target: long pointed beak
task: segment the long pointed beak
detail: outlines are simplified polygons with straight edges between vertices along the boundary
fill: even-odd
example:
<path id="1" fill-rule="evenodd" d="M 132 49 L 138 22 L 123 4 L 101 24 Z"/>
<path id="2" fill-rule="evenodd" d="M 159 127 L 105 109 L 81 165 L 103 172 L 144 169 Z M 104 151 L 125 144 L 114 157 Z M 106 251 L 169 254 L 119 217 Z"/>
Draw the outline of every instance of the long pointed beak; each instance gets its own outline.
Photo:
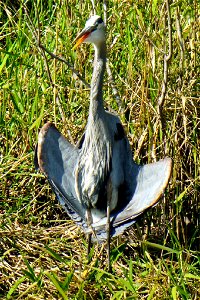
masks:
<path id="1" fill-rule="evenodd" d="M 75 44 L 72 49 L 74 50 L 75 49 L 82 43 L 83 43 L 84 40 L 89 36 L 90 32 L 88 32 L 81 35 L 78 35 L 75 40 L 75 42 L 74 40 Z"/>
<path id="2" fill-rule="evenodd" d="M 89 36 L 92 31 L 93 28 L 91 27 L 87 27 L 89 28 L 84 28 L 78 35 L 75 39 L 74 42 L 75 44 L 72 49 L 74 50 L 75 49 L 82 43 L 83 43 L 85 39 Z"/>

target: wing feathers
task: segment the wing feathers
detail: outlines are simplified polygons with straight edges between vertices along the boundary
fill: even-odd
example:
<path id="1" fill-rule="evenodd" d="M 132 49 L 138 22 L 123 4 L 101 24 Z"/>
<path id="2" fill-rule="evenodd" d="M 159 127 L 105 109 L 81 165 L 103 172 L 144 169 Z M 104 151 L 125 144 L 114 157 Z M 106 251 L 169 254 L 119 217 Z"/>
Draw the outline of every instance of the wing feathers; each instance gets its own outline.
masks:
<path id="1" fill-rule="evenodd" d="M 75 170 L 81 149 L 70 144 L 60 132 L 56 128 L 51 122 L 44 125 L 39 134 L 38 144 L 36 147 L 36 152 L 34 160 L 35 166 L 45 173 L 53 190 L 61 204 L 70 216 L 78 225 L 82 227 L 85 232 L 90 232 L 92 228 L 88 228 L 85 219 L 85 214 L 86 210 L 82 203 L 78 201 L 75 190 L 75 177 L 74 179 Z M 172 162 L 170 158 L 166 158 L 155 163 L 142 166 L 135 164 L 133 161 L 127 160 L 127 174 L 122 192 L 120 192 L 119 204 L 111 215 L 111 235 L 114 236 L 121 234 L 124 230 L 135 222 L 135 218 L 141 214 L 147 209 L 157 203 L 168 183 L 170 177 L 172 166 Z M 106 212 L 93 208 L 91 211 L 95 222 L 91 225 L 95 231 L 97 240 L 101 241 L 106 239 L 106 223 L 107 221 Z M 123 137 L 123 133 L 120 128 L 118 140 Z"/>

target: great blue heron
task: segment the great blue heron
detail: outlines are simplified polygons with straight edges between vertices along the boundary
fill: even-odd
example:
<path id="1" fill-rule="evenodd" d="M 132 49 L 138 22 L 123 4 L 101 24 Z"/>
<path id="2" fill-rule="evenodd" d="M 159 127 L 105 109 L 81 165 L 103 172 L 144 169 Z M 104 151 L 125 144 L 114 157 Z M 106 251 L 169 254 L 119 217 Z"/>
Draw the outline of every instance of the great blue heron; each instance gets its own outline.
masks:
<path id="1" fill-rule="evenodd" d="M 103 80 L 106 64 L 106 46 L 105 27 L 102 18 L 96 15 L 90 18 L 86 23 L 85 27 L 77 37 L 75 47 L 84 42 L 93 44 L 95 49 L 94 67 L 91 85 L 89 115 L 86 129 L 82 140 L 80 144 L 76 146 L 71 145 L 52 123 L 48 123 L 43 126 L 39 134 L 38 144 L 36 149 L 35 164 L 41 171 L 45 173 L 53 190 L 71 218 L 77 222 L 89 236 L 89 240 L 94 232 L 93 239 L 101 241 L 107 239 L 108 251 L 108 260 L 109 262 L 110 242 L 110 236 L 120 235 L 129 226 L 135 222 L 135 218 L 157 202 L 168 183 L 171 171 L 172 163 L 170 158 L 166 158 L 155 163 L 142 166 L 136 164 L 133 160 L 129 143 L 119 118 L 115 115 L 104 110 L 103 103 L 103 95 L 102 90 Z"/>

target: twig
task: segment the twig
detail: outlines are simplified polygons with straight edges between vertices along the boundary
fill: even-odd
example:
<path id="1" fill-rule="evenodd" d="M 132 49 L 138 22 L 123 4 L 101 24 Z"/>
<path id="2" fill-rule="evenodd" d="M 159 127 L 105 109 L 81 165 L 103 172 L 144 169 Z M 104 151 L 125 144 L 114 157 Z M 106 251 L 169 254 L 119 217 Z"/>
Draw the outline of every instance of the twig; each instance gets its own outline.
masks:
<path id="1" fill-rule="evenodd" d="M 45 46 L 41 44 L 41 37 L 40 39 L 39 29 L 38 32 L 34 25 L 28 13 L 26 6 L 24 4 L 24 10 L 28 19 L 30 24 L 31 24 L 32 28 L 29 25 L 30 30 L 31 30 L 34 37 L 37 45 L 42 53 L 47 52 L 51 57 L 60 61 L 66 64 L 68 67 L 78 78 L 87 88 L 90 88 L 90 86 L 84 79 L 80 74 L 67 60 L 60 56 L 58 56 L 53 53 L 45 47 Z M 40 29 L 40 25 L 39 20 L 38 18 L 38 23 Z M 37 8 L 36 10 L 36 15 L 37 13 Z"/>
<path id="2" fill-rule="evenodd" d="M 54 99 L 54 113 L 55 125 L 56 123 L 56 112 L 55 114 L 56 102 L 58 106 L 58 107 L 63 123 L 66 124 L 66 121 L 64 113 L 62 109 L 61 103 L 60 100 L 58 92 L 57 94 L 57 89 L 55 83 L 56 82 L 53 82 L 49 66 L 46 54 L 43 48 L 40 47 L 42 55 L 44 59 L 46 69 L 50 83 L 53 89 Z M 37 5 L 35 5 L 37 21 L 38 23 L 38 28 L 37 33 L 38 31 L 37 37 L 38 45 L 42 44 L 41 43 L 41 34 L 40 36 L 41 30 L 39 16 L 38 9 Z"/>
<path id="3" fill-rule="evenodd" d="M 96 13 L 95 4 L 94 0 L 91 0 L 92 6 L 92 14 L 95 15 Z"/>
<path id="4" fill-rule="evenodd" d="M 47 72 L 49 80 L 53 88 L 55 86 L 52 79 L 51 75 L 46 54 L 47 53 L 54 59 L 56 59 L 66 64 L 68 67 L 78 78 L 87 88 L 90 88 L 90 86 L 84 79 L 76 69 L 64 58 L 53 53 L 44 46 L 41 42 L 41 37 L 40 33 L 41 31 L 39 19 L 38 10 L 36 6 L 36 14 L 38 22 L 38 29 L 36 29 L 32 21 L 31 20 L 27 10 L 25 6 L 24 5 L 24 9 L 30 23 L 33 29 L 34 30 L 31 29 L 32 32 L 38 46 L 44 59 L 45 65 Z M 123 106 L 122 105 L 121 99 L 119 95 L 119 93 L 115 85 L 111 70 L 109 65 L 107 62 L 107 70 L 109 82 L 111 86 L 113 94 L 119 107 Z M 63 113 L 61 105 L 59 102 L 59 96 L 56 97 L 56 101 L 58 104 L 58 106 L 63 122 L 65 121 L 64 113 Z M 104 22 L 106 22 L 107 6 L 106 1 L 104 0 L 103 4 L 104 10 Z M 95 13 L 95 4 L 93 0 L 91 0 L 93 8 L 93 12 Z"/>
<path id="5" fill-rule="evenodd" d="M 161 123 L 162 121 L 162 111 L 165 100 L 166 90 L 167 90 L 168 72 L 168 68 L 169 62 L 171 58 L 172 52 L 172 31 L 171 18 L 169 2 L 170 1 L 166 0 L 166 4 L 168 21 L 168 54 L 165 52 L 164 56 L 163 69 L 163 80 L 162 85 L 161 94 L 158 100 L 158 112 L 160 117 Z M 166 22 L 166 16 L 165 18 L 165 24 Z M 166 51 L 166 43 L 165 45 L 165 49 Z"/>
<path id="6" fill-rule="evenodd" d="M 37 45 L 44 59 L 45 66 L 49 80 L 51 86 L 52 86 L 54 93 L 55 103 L 57 103 L 60 115 L 64 124 L 66 124 L 66 120 L 65 115 L 62 108 L 60 96 L 57 92 L 57 88 L 52 78 L 46 54 L 46 52 L 51 55 L 54 59 L 57 59 L 67 64 L 70 69 L 76 74 L 83 83 L 89 87 L 89 86 L 79 74 L 65 59 L 58 57 L 52 53 L 41 44 L 41 28 L 39 18 L 38 8 L 36 4 L 36 15 L 38 24 L 38 28 L 35 27 L 28 13 L 26 6 L 24 4 L 24 9 L 27 17 L 29 21 L 30 25 L 28 24 L 33 36 L 34 36 Z M 75 144 L 73 139 L 69 130 L 67 130 L 67 133 L 71 143 Z"/>
<path id="7" fill-rule="evenodd" d="M 180 16 L 179 11 L 177 6 L 176 11 L 176 24 L 177 34 L 179 42 L 180 50 L 180 55 L 179 72 L 178 89 L 178 93 L 182 92 L 181 91 L 182 83 L 183 70 L 184 54 L 184 40 L 183 40 L 181 27 L 180 20 Z"/>
<path id="8" fill-rule="evenodd" d="M 182 35 L 181 25 L 180 20 L 179 8 L 177 6 L 176 11 L 176 25 L 178 40 L 179 40 L 180 54 L 179 72 L 178 85 L 178 93 L 181 97 L 182 101 L 183 121 L 185 137 L 184 144 L 187 140 L 187 120 L 185 107 L 186 101 L 186 97 L 183 95 L 181 95 L 181 91 L 183 86 L 183 77 L 184 59 L 184 41 Z"/>
<path id="9" fill-rule="evenodd" d="M 122 107 L 122 102 L 118 91 L 114 82 L 114 81 L 111 70 L 109 65 L 109 61 L 107 61 L 106 67 L 108 75 L 108 81 L 111 86 L 113 94 L 119 107 Z"/>
<path id="10" fill-rule="evenodd" d="M 103 5 L 104 19 L 104 23 L 106 27 L 107 24 L 107 1 L 105 0 L 103 0 Z"/>
<path id="11" fill-rule="evenodd" d="M 39 47 L 47 52 L 51 57 L 60 61 L 66 64 L 69 68 L 79 79 L 87 88 L 90 88 L 90 86 L 79 73 L 78 71 L 74 69 L 74 68 L 67 60 L 60 56 L 58 56 L 51 52 L 44 46 L 41 44 L 40 43 Z"/>
<path id="12" fill-rule="evenodd" d="M 157 111 L 159 119 L 157 119 L 154 125 L 155 130 L 154 139 L 152 147 L 152 155 L 155 160 L 156 154 L 156 140 L 158 133 L 159 127 L 158 129 L 158 124 L 160 121 L 161 128 L 163 133 L 163 137 L 164 145 L 167 145 L 166 144 L 166 137 L 164 127 L 164 123 L 163 116 L 162 112 L 165 100 L 166 92 L 167 92 L 168 72 L 169 62 L 171 58 L 172 54 L 172 29 L 171 18 L 169 0 L 166 0 L 165 2 L 167 13 L 165 14 L 164 19 L 164 27 L 166 30 L 166 14 L 167 14 L 168 35 L 168 54 L 167 52 L 166 39 L 164 36 L 164 47 L 163 68 L 163 78 L 161 92 L 160 96 L 158 99 L 157 107 Z M 164 152 L 165 150 L 165 146 L 164 147 Z"/>
<path id="13" fill-rule="evenodd" d="M 141 150 L 145 141 L 146 137 L 148 133 L 147 130 L 147 126 L 141 135 L 138 141 L 137 151 L 136 149 L 134 156 L 134 160 L 136 160 L 139 156 Z"/>

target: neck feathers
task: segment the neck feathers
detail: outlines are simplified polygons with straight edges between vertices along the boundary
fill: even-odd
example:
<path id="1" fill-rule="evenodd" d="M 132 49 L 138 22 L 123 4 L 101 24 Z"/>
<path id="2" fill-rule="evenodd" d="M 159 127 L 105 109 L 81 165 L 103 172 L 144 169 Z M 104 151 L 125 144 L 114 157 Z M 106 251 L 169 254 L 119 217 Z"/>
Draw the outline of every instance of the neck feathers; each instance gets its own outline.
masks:
<path id="1" fill-rule="evenodd" d="M 106 66 L 106 46 L 105 42 L 97 46 L 95 44 L 95 52 L 94 67 L 93 72 L 91 85 L 90 100 L 90 115 L 94 115 L 98 112 L 96 111 L 104 110 L 103 105 L 103 94 L 102 90 L 103 86 L 103 78 Z"/>

